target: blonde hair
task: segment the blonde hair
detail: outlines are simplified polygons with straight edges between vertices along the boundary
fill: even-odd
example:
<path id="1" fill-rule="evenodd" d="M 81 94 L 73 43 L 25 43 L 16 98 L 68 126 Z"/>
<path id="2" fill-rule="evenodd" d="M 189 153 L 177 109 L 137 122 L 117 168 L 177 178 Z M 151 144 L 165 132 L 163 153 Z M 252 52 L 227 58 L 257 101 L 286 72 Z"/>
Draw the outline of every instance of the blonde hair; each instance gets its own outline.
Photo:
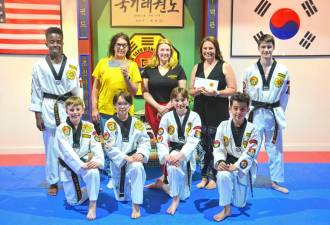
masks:
<path id="1" fill-rule="evenodd" d="M 170 96 L 170 98 L 171 100 L 176 98 L 180 95 L 184 98 L 188 99 L 189 95 L 187 89 L 185 88 L 179 87 L 175 87 L 177 88 L 172 89 Z"/>
<path id="2" fill-rule="evenodd" d="M 84 109 L 84 103 L 82 99 L 80 97 L 76 96 L 72 96 L 68 98 L 65 102 L 65 107 L 67 110 L 67 107 L 72 105 L 75 106 L 82 106 Z"/>
<path id="3" fill-rule="evenodd" d="M 157 44 L 156 49 L 154 53 L 152 58 L 148 64 L 148 66 L 152 67 L 153 68 L 157 67 L 161 64 L 160 63 L 158 55 L 158 50 L 160 45 L 163 44 L 167 44 L 170 48 L 171 52 L 171 56 L 169 61 L 167 65 L 166 64 L 167 68 L 173 69 L 178 63 L 178 59 L 175 57 L 174 56 L 174 48 L 172 44 L 168 39 L 162 38 L 161 40 L 160 38 Z"/>

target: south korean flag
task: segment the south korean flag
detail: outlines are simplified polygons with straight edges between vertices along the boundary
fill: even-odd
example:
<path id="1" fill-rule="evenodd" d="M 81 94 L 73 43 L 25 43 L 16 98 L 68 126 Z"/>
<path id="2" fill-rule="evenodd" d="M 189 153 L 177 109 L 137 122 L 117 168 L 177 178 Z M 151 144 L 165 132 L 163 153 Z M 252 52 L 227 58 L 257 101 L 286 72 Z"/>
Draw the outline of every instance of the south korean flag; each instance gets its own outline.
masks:
<path id="1" fill-rule="evenodd" d="M 329 1 L 323 0 L 232 0 L 232 15 L 231 56 L 258 56 L 257 42 L 262 35 L 267 33 L 274 36 L 276 44 L 274 54 L 276 56 L 321 56 L 330 55 L 330 27 L 329 22 L 330 16 L 330 6 Z"/>

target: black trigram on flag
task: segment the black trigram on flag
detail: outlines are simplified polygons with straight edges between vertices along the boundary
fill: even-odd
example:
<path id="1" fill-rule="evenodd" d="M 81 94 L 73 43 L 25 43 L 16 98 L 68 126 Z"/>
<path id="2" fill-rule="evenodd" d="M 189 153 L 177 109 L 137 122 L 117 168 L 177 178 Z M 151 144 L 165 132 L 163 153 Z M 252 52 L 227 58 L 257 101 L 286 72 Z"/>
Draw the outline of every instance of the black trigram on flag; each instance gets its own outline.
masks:
<path id="1" fill-rule="evenodd" d="M 262 17 L 264 16 L 264 15 L 271 5 L 272 4 L 268 1 L 266 0 L 261 0 L 259 4 L 257 6 L 254 11 L 255 12 Z"/>
<path id="2" fill-rule="evenodd" d="M 4 4 L 4 0 L 0 0 L 0 23 L 5 23 L 5 11 Z"/>
<path id="3" fill-rule="evenodd" d="M 150 46 L 152 46 L 154 43 L 154 37 L 142 37 L 141 40 L 141 45 Z"/>
<path id="4" fill-rule="evenodd" d="M 258 43 L 260 39 L 264 34 L 261 30 L 260 32 L 253 36 L 254 40 Z"/>
<path id="5" fill-rule="evenodd" d="M 318 10 L 315 5 L 313 1 L 312 0 L 309 0 L 305 1 L 305 2 L 301 4 L 303 8 L 308 16 L 309 18 L 312 14 L 313 16 Z"/>
<path id="6" fill-rule="evenodd" d="M 315 40 L 316 36 L 311 33 L 312 32 L 307 31 L 306 33 L 299 43 L 299 46 L 300 44 L 303 48 L 308 49 L 313 41 Z"/>

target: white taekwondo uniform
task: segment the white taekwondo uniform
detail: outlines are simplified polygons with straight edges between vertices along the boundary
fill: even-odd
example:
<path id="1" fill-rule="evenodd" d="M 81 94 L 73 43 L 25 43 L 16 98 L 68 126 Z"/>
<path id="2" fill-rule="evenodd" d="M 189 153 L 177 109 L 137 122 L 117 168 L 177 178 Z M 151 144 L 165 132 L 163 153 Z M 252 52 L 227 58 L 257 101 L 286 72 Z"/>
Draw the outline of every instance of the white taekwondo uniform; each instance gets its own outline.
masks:
<path id="1" fill-rule="evenodd" d="M 64 122 L 67 116 L 63 100 L 65 94 L 68 96 L 68 92 L 76 96 L 82 97 L 82 89 L 80 88 L 79 81 L 80 72 L 79 71 L 78 62 L 68 59 L 65 64 L 66 57 L 63 57 L 62 63 L 58 64 L 53 64 L 48 60 L 52 66 L 48 65 L 46 58 L 50 56 L 46 56 L 46 57 L 33 64 L 32 79 L 31 103 L 29 109 L 29 110 L 35 112 L 40 112 L 46 129 L 43 132 L 43 138 L 46 154 L 46 160 L 45 169 L 46 179 L 49 184 L 56 184 L 59 180 L 59 176 L 57 156 L 54 147 L 54 141 L 56 126 L 54 112 L 54 106 L 57 101 L 60 122 Z M 45 97 L 45 94 L 51 94 L 54 98 L 57 96 L 62 96 L 62 100 L 56 101 L 56 99 Z M 63 64 L 63 69 L 62 77 L 60 71 Z M 52 71 L 51 67 L 54 69 L 55 75 Z"/>
<path id="2" fill-rule="evenodd" d="M 279 63 L 274 60 L 269 73 L 267 81 L 266 79 L 262 67 L 259 61 L 255 64 L 251 65 L 246 71 L 243 78 L 243 92 L 247 93 L 251 97 L 252 103 L 250 114 L 251 114 L 250 118 L 260 131 L 261 135 L 265 137 L 265 149 L 268 155 L 269 161 L 271 180 L 277 182 L 284 182 L 283 144 L 282 139 L 282 131 L 286 126 L 285 112 L 287 105 L 290 93 L 289 89 L 290 85 L 290 80 L 287 67 Z M 261 147 L 261 141 L 258 146 Z"/>
<path id="3" fill-rule="evenodd" d="M 72 205 L 79 203 L 77 185 L 74 181 L 70 169 L 85 182 L 88 195 L 90 201 L 95 201 L 97 200 L 100 187 L 100 175 L 98 169 L 85 169 L 81 167 L 86 161 L 94 161 L 100 164 L 99 169 L 102 169 L 104 165 L 104 156 L 99 137 L 96 132 L 92 123 L 85 121 L 81 121 L 81 127 L 76 130 L 71 126 L 69 122 L 62 123 L 56 130 L 55 143 L 55 147 L 58 151 L 59 159 L 64 161 L 67 166 L 63 166 L 60 162 L 60 178 L 63 183 L 63 186 L 67 202 Z M 80 129 L 82 129 L 80 133 L 74 134 Z M 79 143 L 78 146 L 74 144 Z M 73 139 L 77 138 L 76 141 Z"/>
<path id="4" fill-rule="evenodd" d="M 185 116 L 175 118 L 176 113 L 174 110 L 165 114 L 161 119 L 157 136 L 157 142 L 158 156 L 161 164 L 165 164 L 165 156 L 170 155 L 174 155 L 180 152 L 184 155 L 184 160 L 181 162 L 179 167 L 174 166 L 167 164 L 166 167 L 168 176 L 169 194 L 172 197 L 178 196 L 182 201 L 190 196 L 191 183 L 192 175 L 196 168 L 195 152 L 200 141 L 201 131 L 201 121 L 199 116 L 196 112 L 188 110 Z M 183 132 L 183 137 L 179 134 Z"/>
<path id="5" fill-rule="evenodd" d="M 218 127 L 213 146 L 214 151 L 213 151 L 215 163 L 215 169 L 220 161 L 230 162 L 236 166 L 237 170 L 233 172 L 223 171 L 217 171 L 217 184 L 220 197 L 219 200 L 219 205 L 224 206 L 231 203 L 238 207 L 244 207 L 247 199 L 248 189 L 254 182 L 256 177 L 257 167 L 258 144 L 260 140 L 259 132 L 256 126 L 250 122 L 246 122 L 245 130 L 243 131 L 240 146 L 236 146 L 232 128 L 232 120 L 228 120 L 222 122 Z M 234 161 L 229 159 L 233 157 L 234 157 Z"/>
<path id="6" fill-rule="evenodd" d="M 127 128 L 119 119 L 116 115 L 108 120 L 105 124 L 103 138 L 104 136 L 106 153 L 112 161 L 111 166 L 111 170 L 114 181 L 114 189 L 115 196 L 118 201 L 127 201 L 132 200 L 133 204 L 143 204 L 143 191 L 146 175 L 143 164 L 148 162 L 150 151 L 151 150 L 150 139 L 146 131 L 144 124 L 138 119 L 134 117 L 130 117 L 126 122 Z M 134 153 L 139 153 L 143 155 L 143 163 L 137 162 L 129 163 L 124 159 L 126 155 L 131 155 Z M 127 137 L 123 136 L 125 128 Z M 130 125 L 127 122 L 131 119 Z"/>

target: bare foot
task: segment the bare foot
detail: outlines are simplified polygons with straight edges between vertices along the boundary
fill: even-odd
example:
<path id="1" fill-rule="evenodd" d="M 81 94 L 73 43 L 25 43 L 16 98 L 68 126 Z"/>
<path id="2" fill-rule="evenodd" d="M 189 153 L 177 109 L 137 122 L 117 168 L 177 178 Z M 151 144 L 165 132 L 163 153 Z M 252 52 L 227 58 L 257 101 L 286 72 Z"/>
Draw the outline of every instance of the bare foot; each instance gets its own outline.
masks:
<path id="1" fill-rule="evenodd" d="M 288 189 L 277 184 L 277 183 L 272 181 L 272 183 L 271 187 L 275 190 L 281 192 L 285 194 L 288 194 L 289 192 L 289 190 Z"/>
<path id="2" fill-rule="evenodd" d="M 145 186 L 146 188 L 157 189 L 162 189 L 162 188 L 164 184 L 162 178 L 158 178 L 155 183 L 149 184 Z"/>
<path id="3" fill-rule="evenodd" d="M 196 185 L 198 189 L 199 188 L 200 189 L 205 187 L 208 181 L 207 178 L 202 178 L 201 182 L 200 182 Z"/>
<path id="4" fill-rule="evenodd" d="M 205 187 L 205 189 L 209 189 L 209 190 L 217 188 L 216 187 L 216 182 L 214 180 L 210 179 L 208 183 Z"/>
<path id="5" fill-rule="evenodd" d="M 131 217 L 132 219 L 136 219 L 141 217 L 140 210 L 140 208 L 138 204 L 133 204 L 132 207 L 132 212 Z"/>
<path id="6" fill-rule="evenodd" d="M 89 204 L 88 212 L 86 218 L 89 220 L 95 220 L 96 218 L 96 201 L 90 201 Z"/>
<path id="7" fill-rule="evenodd" d="M 170 206 L 167 210 L 167 213 L 171 215 L 174 215 L 179 204 L 180 200 L 178 196 L 177 196 L 173 197 L 173 198 L 172 202 Z"/>
<path id="8" fill-rule="evenodd" d="M 213 216 L 213 219 L 218 222 L 219 222 L 225 219 L 225 218 L 230 216 L 231 214 L 231 209 L 230 205 L 226 205 L 228 206 L 225 206 L 223 210 L 217 214 Z"/>
<path id="9" fill-rule="evenodd" d="M 56 184 L 51 184 L 48 188 L 48 195 L 55 196 L 57 195 L 58 191 L 58 185 Z"/>

